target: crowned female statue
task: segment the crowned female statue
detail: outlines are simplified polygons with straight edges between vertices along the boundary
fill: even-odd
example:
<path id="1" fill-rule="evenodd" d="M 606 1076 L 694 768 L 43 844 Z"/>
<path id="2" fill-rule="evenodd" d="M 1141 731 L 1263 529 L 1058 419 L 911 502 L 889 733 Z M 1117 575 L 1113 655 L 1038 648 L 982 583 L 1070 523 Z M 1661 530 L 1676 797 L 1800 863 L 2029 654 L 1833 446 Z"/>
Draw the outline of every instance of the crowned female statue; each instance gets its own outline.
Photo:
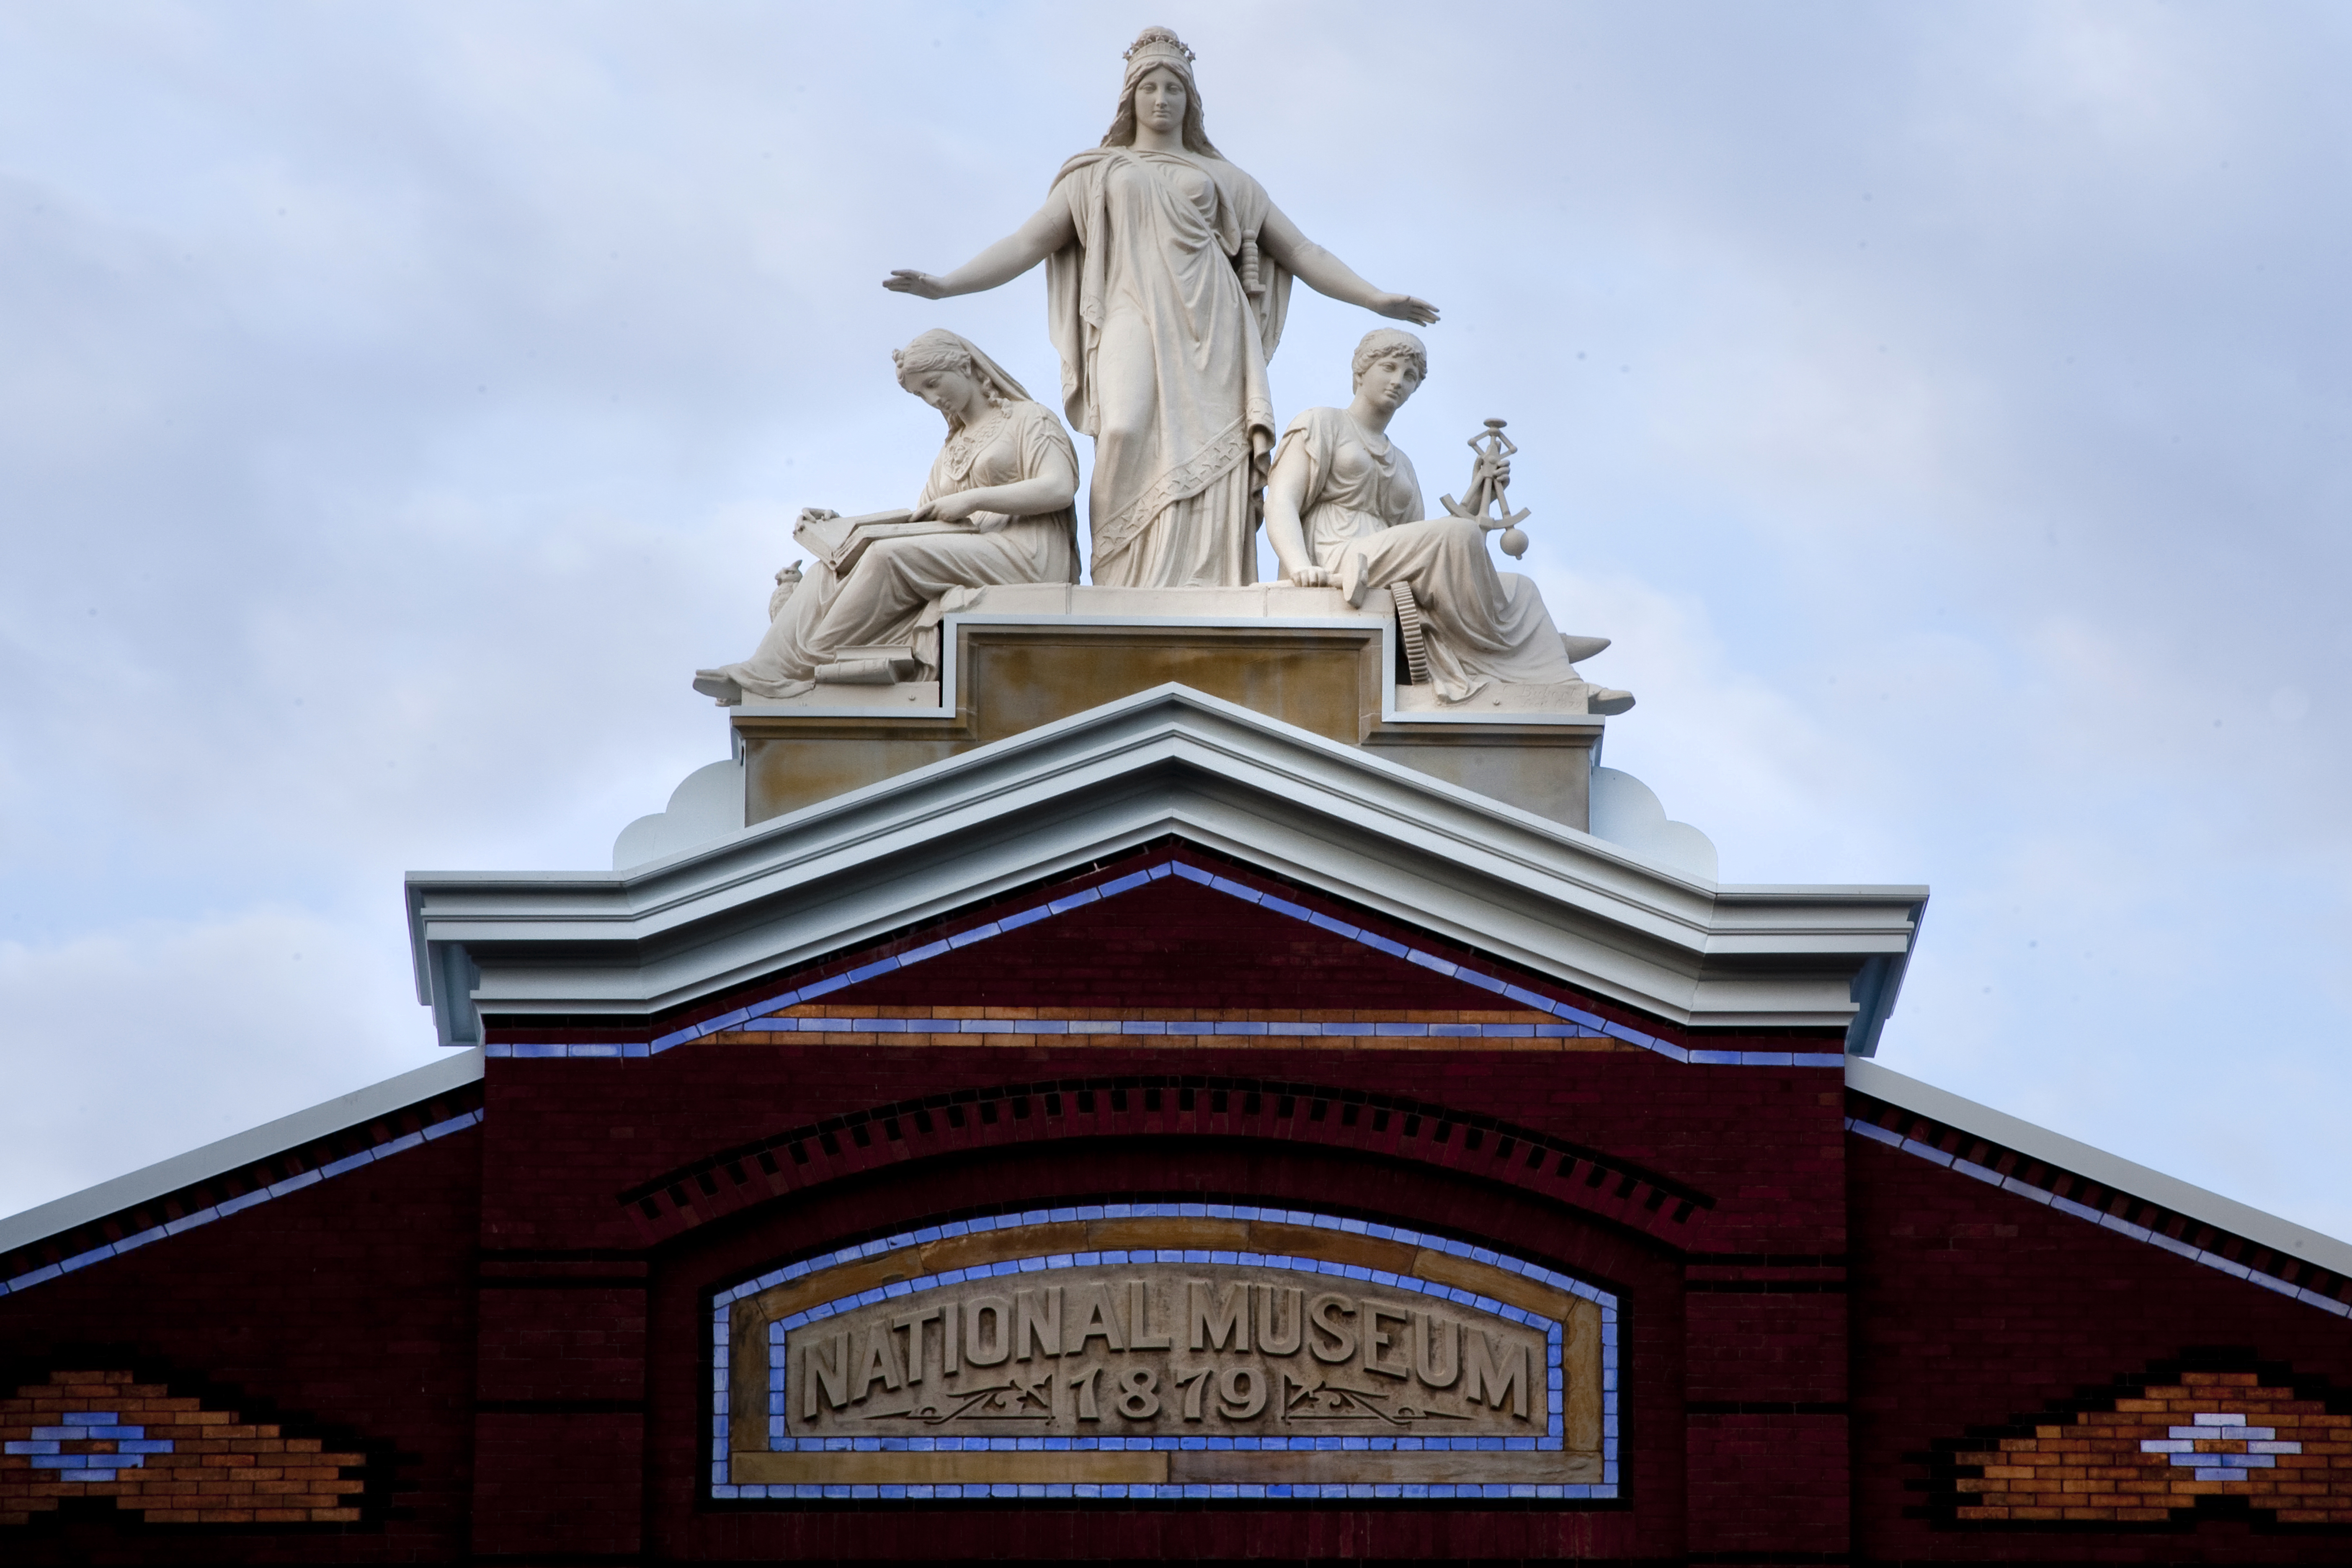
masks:
<path id="1" fill-rule="evenodd" d="M 1488 683 L 1559 688 L 1580 680 L 1536 585 L 1522 574 L 1498 573 L 1476 520 L 1427 517 L 1413 465 L 1386 434 L 1391 417 L 1427 376 L 1426 349 L 1413 333 L 1382 328 L 1365 336 L 1352 359 L 1354 398 L 1347 407 L 1309 408 L 1290 423 L 1274 460 L 1265 496 L 1266 531 L 1286 579 L 1302 586 L 1339 586 L 1360 606 L 1369 590 L 1402 584 L 1412 596 L 1432 685 L 1445 702 L 1460 702 Z M 1617 712 L 1633 704 L 1628 693 L 1603 689 L 1592 711 Z M 1595 652 L 1606 640 L 1583 638 L 1578 642 Z M 1507 459 L 1498 469 L 1507 484 Z"/>
<path id="2" fill-rule="evenodd" d="M 1118 110 L 1101 144 L 1066 162 L 1041 208 L 1020 229 L 944 277 L 899 269 L 884 286 L 933 300 L 992 289 L 1045 261 L 1051 336 L 1061 359 L 1064 405 L 1071 425 L 1097 440 L 1088 510 L 1096 584 L 1141 587 L 1235 586 L 1255 581 L 1255 504 L 1276 435 L 1265 367 L 1279 340 L 1293 275 L 1322 293 L 1396 319 L 1432 323 L 1437 311 L 1420 299 L 1379 290 L 1300 233 L 1252 177 L 1224 160 L 1206 137 L 1191 51 L 1167 28 L 1148 27 L 1129 50 Z"/>
<path id="3" fill-rule="evenodd" d="M 907 523 L 891 526 L 840 574 L 820 560 L 806 578 L 772 601 L 772 622 L 754 655 L 741 662 L 696 672 L 695 689 L 730 705 L 748 693 L 769 698 L 793 698 L 838 670 L 845 650 L 911 646 L 920 669 L 938 669 L 937 626 L 942 600 L 952 591 L 1007 584 L 1076 582 L 1076 496 L 1079 472 L 1075 447 L 1060 422 L 982 351 L 954 332 L 935 328 L 892 354 L 900 385 L 943 414 L 949 434 Z"/>

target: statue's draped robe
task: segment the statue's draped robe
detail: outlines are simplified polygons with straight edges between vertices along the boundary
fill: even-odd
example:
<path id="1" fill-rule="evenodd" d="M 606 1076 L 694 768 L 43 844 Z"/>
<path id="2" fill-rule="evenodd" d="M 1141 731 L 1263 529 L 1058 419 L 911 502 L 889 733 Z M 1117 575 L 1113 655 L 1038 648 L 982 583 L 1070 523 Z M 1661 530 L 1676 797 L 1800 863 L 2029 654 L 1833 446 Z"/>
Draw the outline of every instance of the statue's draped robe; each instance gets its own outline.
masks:
<path id="1" fill-rule="evenodd" d="M 1094 584 L 1139 587 L 1236 586 L 1255 581 L 1255 510 L 1276 431 L 1265 365 L 1279 341 L 1291 278 L 1266 257 L 1256 261 L 1263 291 L 1255 300 L 1245 293 L 1237 267 L 1271 208 L 1264 190 L 1247 174 L 1220 159 L 1105 147 L 1072 157 L 1055 178 L 1074 218 L 1077 239 L 1047 260 L 1050 334 L 1062 360 L 1065 407 L 1072 426 L 1097 438 L 1089 506 Z"/>
<path id="2" fill-rule="evenodd" d="M 1285 432 L 1276 464 L 1295 450 L 1307 468 L 1301 518 L 1308 552 L 1317 565 L 1338 572 L 1350 552 L 1364 556 L 1366 581 L 1380 588 L 1402 581 L 1410 587 L 1421 615 L 1432 683 L 1445 700 L 1461 701 L 1489 682 L 1543 686 L 1579 679 L 1537 588 L 1526 576 L 1497 572 L 1479 525 L 1456 518 L 1423 521 L 1423 498 L 1411 461 L 1387 437 L 1368 431 L 1343 409 L 1323 407 L 1303 412 Z"/>
<path id="3" fill-rule="evenodd" d="M 753 657 L 719 670 L 751 694 L 771 698 L 793 695 L 848 647 L 912 645 L 929 669 L 938 668 L 936 627 L 943 599 L 954 590 L 1007 584 L 1076 582 L 1076 510 L 1066 506 L 1051 513 L 1008 519 L 998 513 L 974 513 L 975 531 L 883 541 L 869 546 L 845 579 L 818 562 L 777 612 Z M 1033 402 L 1011 401 L 973 427 L 951 436 L 935 460 L 916 507 L 945 495 L 1025 480 L 1053 470 L 1055 454 L 1073 477 L 1079 471 L 1071 438 L 1048 409 Z"/>

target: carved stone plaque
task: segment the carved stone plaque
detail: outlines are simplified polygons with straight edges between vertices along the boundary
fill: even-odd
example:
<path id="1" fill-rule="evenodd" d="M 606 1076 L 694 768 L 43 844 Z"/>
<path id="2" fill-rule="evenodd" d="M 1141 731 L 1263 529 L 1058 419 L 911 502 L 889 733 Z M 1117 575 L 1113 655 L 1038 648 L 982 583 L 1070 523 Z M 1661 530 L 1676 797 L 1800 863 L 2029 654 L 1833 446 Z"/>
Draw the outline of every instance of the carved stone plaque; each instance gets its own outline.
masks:
<path id="1" fill-rule="evenodd" d="M 1355 1283 L 1262 1266 L 1170 1264 L 1153 1261 L 969 1279 L 801 1323 L 785 1334 L 785 1436 L 798 1438 L 929 1435 L 1149 1436 L 1216 1434 L 1261 1441 L 1350 1435 L 1537 1437 L 1549 1432 L 1546 1331 L 1396 1287 L 1328 1288 Z"/>
<path id="2" fill-rule="evenodd" d="M 1613 1497 L 1614 1299 L 1581 1282 L 1467 1244 L 1364 1222 L 1236 1206 L 1132 1205 L 964 1222 L 800 1265 L 720 1294 L 713 1318 L 720 1412 L 712 1482 L 718 1497 L 1224 1496 Z"/>

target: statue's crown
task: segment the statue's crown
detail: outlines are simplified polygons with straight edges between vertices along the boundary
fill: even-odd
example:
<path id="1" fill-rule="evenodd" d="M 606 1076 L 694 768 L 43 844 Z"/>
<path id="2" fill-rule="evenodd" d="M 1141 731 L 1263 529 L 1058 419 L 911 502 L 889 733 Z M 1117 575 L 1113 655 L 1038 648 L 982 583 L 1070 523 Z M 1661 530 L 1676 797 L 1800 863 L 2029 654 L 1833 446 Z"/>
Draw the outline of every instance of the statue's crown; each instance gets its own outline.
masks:
<path id="1" fill-rule="evenodd" d="M 1155 26 L 1146 27 L 1123 56 L 1128 64 L 1128 73 L 1130 78 L 1158 64 L 1171 64 L 1189 78 L 1195 55 L 1171 29 Z"/>

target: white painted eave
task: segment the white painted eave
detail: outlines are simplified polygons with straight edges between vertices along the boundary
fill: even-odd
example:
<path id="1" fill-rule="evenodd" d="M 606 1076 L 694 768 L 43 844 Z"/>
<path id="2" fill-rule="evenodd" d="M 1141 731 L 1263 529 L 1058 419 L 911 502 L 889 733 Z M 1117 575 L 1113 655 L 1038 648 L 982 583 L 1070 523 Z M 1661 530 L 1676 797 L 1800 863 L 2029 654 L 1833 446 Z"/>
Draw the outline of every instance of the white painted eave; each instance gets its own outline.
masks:
<path id="1" fill-rule="evenodd" d="M 1172 685 L 1138 695 L 815 805 L 679 857 L 621 873 L 412 873 L 406 883 L 421 999 L 435 999 L 432 953 L 462 948 L 482 973 L 471 999 L 488 1012 L 644 1016 L 735 987 L 1171 834 L 1679 1024 L 1844 1025 L 1854 1012 L 1847 984 L 1864 962 L 1902 962 L 1923 888 L 1717 889 L 1591 836 L 1213 698 Z"/>

